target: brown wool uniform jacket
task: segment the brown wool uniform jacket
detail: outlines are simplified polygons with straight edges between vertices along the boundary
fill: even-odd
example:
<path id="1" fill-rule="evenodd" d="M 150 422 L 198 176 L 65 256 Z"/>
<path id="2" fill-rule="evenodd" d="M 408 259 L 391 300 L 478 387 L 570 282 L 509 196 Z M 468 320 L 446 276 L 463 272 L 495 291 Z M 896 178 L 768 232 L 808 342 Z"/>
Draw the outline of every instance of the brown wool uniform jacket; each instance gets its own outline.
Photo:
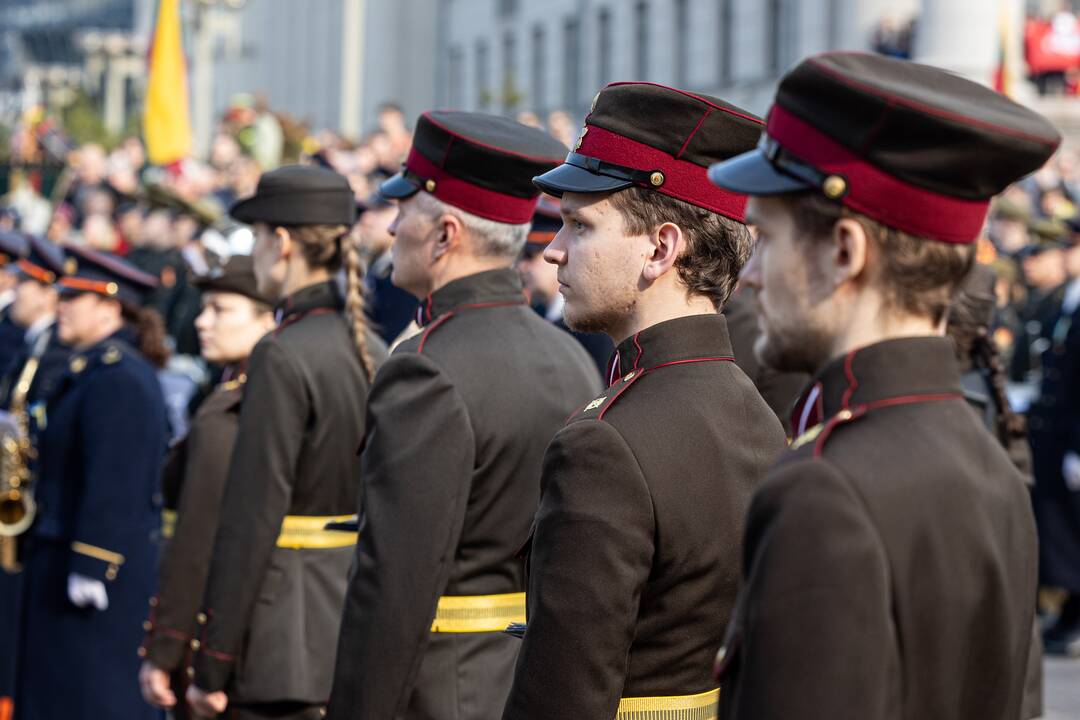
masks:
<path id="1" fill-rule="evenodd" d="M 951 340 L 928 337 L 884 341 L 832 361 L 805 397 L 822 423 L 801 434 L 754 495 L 747 521 L 744 566 L 745 582 L 719 665 L 722 719 L 769 720 L 856 718 L 863 720 L 1014 720 L 1019 717 L 1034 613 L 1037 560 L 1034 523 L 1023 479 L 1004 450 L 965 403 Z"/>
<path id="2" fill-rule="evenodd" d="M 225 489 L 204 601 L 207 621 L 200 634 L 200 647 L 194 658 L 195 684 L 206 691 L 226 690 L 232 705 L 288 701 L 320 705 L 328 698 L 351 547 L 293 549 L 278 544 L 285 516 L 346 516 L 354 513 L 361 479 L 357 447 L 363 434 L 368 382 L 342 311 L 342 300 L 333 282 L 306 287 L 286 299 L 279 308 L 279 327 L 258 342 L 249 361 L 236 440 Z M 368 332 L 368 346 L 376 362 L 386 355 L 380 340 Z"/>
<path id="3" fill-rule="evenodd" d="M 526 304 L 515 272 L 507 268 L 461 278 L 436 291 L 423 305 L 424 331 L 399 346 L 376 378 L 370 398 L 366 443 L 362 456 L 364 481 L 359 538 L 348 592 L 328 717 L 360 720 L 406 718 L 482 720 L 498 717 L 508 692 L 519 640 L 501 632 L 431 632 L 440 596 L 484 596 L 524 591 L 522 562 L 514 556 L 527 535 L 539 498 L 541 460 L 548 441 L 571 413 L 594 396 L 599 384 L 594 363 L 573 337 L 539 317 Z"/>
<path id="4" fill-rule="evenodd" d="M 221 384 L 208 395 L 198 408 L 186 437 L 173 447 L 166 462 L 162 479 L 165 507 L 163 514 L 163 550 L 159 566 L 158 589 L 151 603 L 143 654 L 155 666 L 170 672 L 186 668 L 191 645 L 199 630 L 197 617 L 202 608 L 202 602 L 229 464 L 236 436 L 242 392 L 242 380 L 233 380 Z"/>
<path id="5" fill-rule="evenodd" d="M 743 520 L 751 493 L 786 444 L 781 424 L 734 361 L 725 318 L 719 314 L 675 319 L 655 325 L 619 344 L 620 379 L 570 420 L 556 436 L 545 454 L 542 497 L 528 558 L 528 623 L 510 697 L 504 719 L 614 718 L 622 698 L 695 695 L 716 689 L 710 670 L 734 605 L 739 582 Z"/>

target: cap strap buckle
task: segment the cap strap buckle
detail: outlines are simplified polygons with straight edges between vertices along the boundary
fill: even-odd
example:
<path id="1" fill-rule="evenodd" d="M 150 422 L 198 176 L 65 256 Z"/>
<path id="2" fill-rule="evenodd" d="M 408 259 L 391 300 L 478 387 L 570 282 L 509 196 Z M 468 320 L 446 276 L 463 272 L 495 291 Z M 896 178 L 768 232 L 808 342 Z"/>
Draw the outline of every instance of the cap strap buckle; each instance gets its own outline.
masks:
<path id="1" fill-rule="evenodd" d="M 663 183 L 663 173 L 657 169 L 651 170 L 639 170 L 599 160 L 599 159 L 573 152 L 567 155 L 565 162 L 586 170 L 594 174 L 601 175 L 647 187 L 656 187 Z M 656 182 L 656 175 L 659 175 L 660 183 Z"/>

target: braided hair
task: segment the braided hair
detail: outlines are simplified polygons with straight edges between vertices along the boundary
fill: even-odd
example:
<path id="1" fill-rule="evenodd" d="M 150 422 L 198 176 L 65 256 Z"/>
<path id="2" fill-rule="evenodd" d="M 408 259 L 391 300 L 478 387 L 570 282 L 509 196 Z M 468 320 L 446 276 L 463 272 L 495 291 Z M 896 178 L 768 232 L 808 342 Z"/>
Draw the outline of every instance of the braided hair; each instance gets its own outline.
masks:
<path id="1" fill-rule="evenodd" d="M 309 266 L 325 268 L 332 273 L 344 267 L 346 278 L 345 309 L 355 347 L 369 381 L 374 377 L 375 367 L 367 346 L 367 322 L 365 316 L 362 289 L 362 266 L 357 242 L 347 225 L 317 225 L 283 226 L 293 240 L 299 243 L 303 255 Z"/>

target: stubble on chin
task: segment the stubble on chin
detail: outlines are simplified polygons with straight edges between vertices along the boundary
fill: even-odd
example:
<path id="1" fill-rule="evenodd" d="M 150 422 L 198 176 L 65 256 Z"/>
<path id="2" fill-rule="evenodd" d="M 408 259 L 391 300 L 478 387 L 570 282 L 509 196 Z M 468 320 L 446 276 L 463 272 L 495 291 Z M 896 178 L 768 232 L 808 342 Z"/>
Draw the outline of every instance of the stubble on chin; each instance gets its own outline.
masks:
<path id="1" fill-rule="evenodd" d="M 626 298 L 619 301 L 609 301 L 600 306 L 582 308 L 580 303 L 573 303 L 568 300 L 564 308 L 564 321 L 571 330 L 581 333 L 594 333 L 611 335 L 613 329 L 626 323 L 626 319 L 634 312 L 636 305 L 636 299 Z"/>

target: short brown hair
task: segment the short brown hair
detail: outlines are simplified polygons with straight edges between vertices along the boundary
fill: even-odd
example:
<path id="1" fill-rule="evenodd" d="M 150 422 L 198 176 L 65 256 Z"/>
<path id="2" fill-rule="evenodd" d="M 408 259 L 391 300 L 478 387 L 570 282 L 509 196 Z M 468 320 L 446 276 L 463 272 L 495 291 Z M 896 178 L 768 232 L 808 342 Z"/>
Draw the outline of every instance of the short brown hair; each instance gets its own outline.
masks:
<path id="1" fill-rule="evenodd" d="M 673 223 L 682 230 L 687 240 L 687 250 L 676 259 L 675 266 L 679 277 L 691 293 L 707 297 L 718 311 L 722 309 L 733 291 L 738 280 L 739 273 L 751 254 L 754 241 L 745 225 L 711 211 L 657 192 L 634 186 L 613 194 L 610 201 L 623 218 L 626 231 L 631 234 L 649 233 L 664 223 Z"/>
<path id="2" fill-rule="evenodd" d="M 886 302 L 910 314 L 931 318 L 935 324 L 944 319 L 960 285 L 974 264 L 975 250 L 973 245 L 960 245 L 919 237 L 893 228 L 851 210 L 845 206 L 812 192 L 784 196 L 799 234 L 805 238 L 820 239 L 829 237 L 837 221 L 844 218 L 855 219 L 881 251 L 882 263 L 879 272 L 879 280 L 885 292 Z"/>

